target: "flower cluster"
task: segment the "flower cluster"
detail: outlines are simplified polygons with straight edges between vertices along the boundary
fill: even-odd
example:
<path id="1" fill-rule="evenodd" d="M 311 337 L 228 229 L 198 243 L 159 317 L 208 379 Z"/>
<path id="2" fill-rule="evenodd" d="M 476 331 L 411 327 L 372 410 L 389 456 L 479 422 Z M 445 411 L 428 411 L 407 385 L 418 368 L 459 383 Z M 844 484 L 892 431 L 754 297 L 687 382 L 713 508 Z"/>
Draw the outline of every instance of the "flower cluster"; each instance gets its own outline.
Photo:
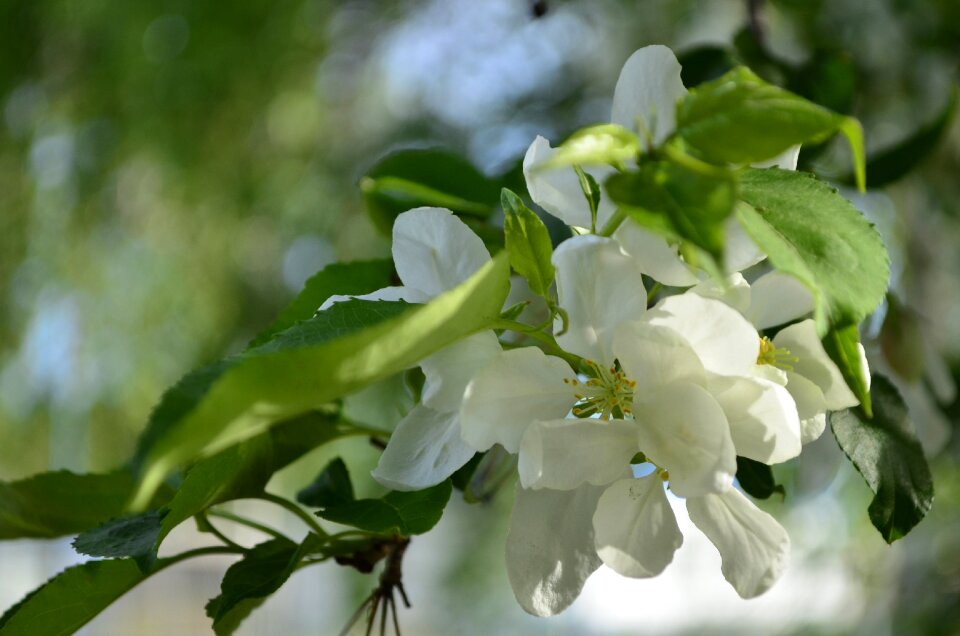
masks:
<path id="1" fill-rule="evenodd" d="M 655 577 L 667 567 L 683 540 L 665 490 L 684 499 L 690 518 L 721 552 L 723 575 L 743 598 L 767 591 L 785 569 L 790 542 L 785 530 L 736 488 L 737 456 L 768 464 L 788 461 L 824 431 L 826 412 L 858 404 L 816 336 L 810 294 L 796 279 L 774 272 L 755 275 L 764 256 L 733 220 L 726 227 L 725 281 L 690 266 L 670 242 L 627 221 L 608 237 L 585 229 L 605 226 L 614 215 L 614 205 L 602 197 L 592 212 L 575 168 L 541 169 L 556 151 L 540 136 L 531 145 L 524 162 L 528 191 L 535 204 L 573 228 L 573 234 L 552 253 L 558 310 L 552 336 L 562 352 L 531 346 L 503 346 L 493 330 L 476 334 L 420 362 L 426 379 L 421 402 L 399 423 L 373 475 L 392 489 L 417 490 L 443 481 L 475 454 L 498 444 L 518 456 L 519 484 L 506 548 L 509 579 L 519 602 L 527 612 L 546 617 L 565 609 L 578 595 L 587 577 L 603 563 L 627 577 Z M 465 280 L 490 258 L 481 240 L 451 212 L 436 208 L 421 208 L 399 215 L 393 228 L 393 256 L 403 286 L 383 289 L 365 297 L 422 303 Z M 637 131 L 645 144 L 656 145 L 672 133 L 674 105 L 685 93 L 678 63 L 669 48 L 653 46 L 637 51 L 624 66 L 614 97 L 612 122 Z M 796 164 L 796 148 L 769 162 L 791 170 Z M 668 290 L 654 305 L 643 280 L 651 280 Z M 593 177 L 600 181 L 611 168 L 591 168 Z"/>

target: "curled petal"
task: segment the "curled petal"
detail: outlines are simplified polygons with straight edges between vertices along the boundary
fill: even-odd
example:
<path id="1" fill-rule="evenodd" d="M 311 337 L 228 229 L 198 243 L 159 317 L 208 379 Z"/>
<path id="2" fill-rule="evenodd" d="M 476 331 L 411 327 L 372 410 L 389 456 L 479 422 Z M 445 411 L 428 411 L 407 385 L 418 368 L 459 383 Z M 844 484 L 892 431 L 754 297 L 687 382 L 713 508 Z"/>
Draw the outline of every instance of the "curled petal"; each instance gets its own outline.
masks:
<path id="1" fill-rule="evenodd" d="M 502 351 L 494 331 L 490 330 L 474 334 L 445 348 L 421 362 L 421 368 L 426 376 L 422 394 L 422 404 L 438 411 L 453 412 L 459 411 L 466 387 L 473 375 L 488 364 Z"/>
<path id="2" fill-rule="evenodd" d="M 742 227 L 736 217 L 731 216 L 724 223 L 725 238 L 724 255 L 724 269 L 726 273 L 732 273 L 744 270 L 758 263 L 766 258 L 766 254 L 757 246 Z"/>
<path id="3" fill-rule="evenodd" d="M 806 444 L 818 439 L 825 429 L 826 423 L 826 401 L 820 388 L 802 375 L 792 372 L 787 372 L 787 379 L 786 388 L 794 399 L 800 420 L 801 442 Z"/>
<path id="4" fill-rule="evenodd" d="M 669 327 L 684 337 L 698 355 L 707 370 L 720 375 L 746 376 L 751 374 L 759 353 L 759 337 L 755 329 L 735 310 L 720 301 L 706 298 L 694 293 L 685 293 L 664 299 L 648 313 L 648 319 L 652 324 Z"/>
<path id="5" fill-rule="evenodd" d="M 566 310 L 569 319 L 567 332 L 557 336 L 558 344 L 567 351 L 603 364 L 608 364 L 613 361 L 612 344 L 614 329 L 624 321 L 639 320 L 646 312 L 646 294 L 637 262 L 625 254 L 615 240 L 591 235 L 573 237 L 561 244 L 553 254 L 553 260 L 557 273 L 557 288 L 560 305 Z"/>
<path id="6" fill-rule="evenodd" d="M 773 271 L 758 278 L 751 287 L 751 302 L 748 310 L 745 314 L 757 329 L 764 329 L 793 321 L 811 313 L 814 308 L 814 299 L 808 288 L 795 277 L 777 271 Z"/>
<path id="7" fill-rule="evenodd" d="M 752 598 L 767 591 L 787 567 L 790 547 L 789 536 L 773 517 L 759 509 L 737 490 L 732 489 L 722 494 L 714 494 L 687 499 L 687 507 L 691 520 L 710 540 L 717 548 L 722 558 L 722 571 L 724 576 L 742 598 Z"/>
<path id="8" fill-rule="evenodd" d="M 419 490 L 441 483 L 473 457 L 475 451 L 461 439 L 459 417 L 456 412 L 441 413 L 418 404 L 396 427 L 372 475 L 378 482 L 391 489 L 400 491 Z"/>
<path id="9" fill-rule="evenodd" d="M 579 595 L 586 580 L 601 564 L 595 548 L 592 518 L 603 488 L 585 485 L 575 490 L 529 490 L 518 487 L 507 538 L 506 551 L 507 572 L 514 593 L 519 603 L 527 613 L 543 617 L 555 615 L 568 607 Z"/>
<path id="10" fill-rule="evenodd" d="M 621 225 L 614 235 L 625 251 L 638 262 L 641 271 L 664 285 L 680 287 L 688 287 L 697 283 L 697 277 L 692 268 L 682 259 L 676 246 L 671 245 L 662 237 L 628 220 Z"/>
<path id="11" fill-rule="evenodd" d="M 528 191 L 532 200 L 545 211 L 571 226 L 587 228 L 591 227 L 591 214 L 589 204 L 584 194 L 575 170 L 570 166 L 556 169 L 537 170 L 537 165 L 549 160 L 557 151 L 551 147 L 548 140 L 538 135 L 527 151 L 523 163 L 523 169 Z M 614 212 L 614 205 L 605 197 L 601 197 L 597 213 L 597 227 L 601 229 Z M 613 172 L 613 168 L 606 166 L 590 166 L 588 172 L 600 183 Z"/>
<path id="12" fill-rule="evenodd" d="M 695 384 L 680 382 L 660 388 L 655 400 L 636 404 L 635 411 L 639 426 L 640 448 L 652 462 L 669 471 L 670 489 L 679 496 L 686 497 L 722 492 L 730 488 L 736 471 L 736 454 L 726 418 L 719 404 L 706 390 Z"/>
<path id="13" fill-rule="evenodd" d="M 517 453 L 526 427 L 536 420 L 559 419 L 566 415 L 575 402 L 574 390 L 563 381 L 572 378 L 573 374 L 568 365 L 560 359 L 548 356 L 534 346 L 501 352 L 494 360 L 475 375 L 467 387 L 461 409 L 461 427 L 464 440 L 476 450 L 483 451 L 498 443 L 511 453 Z"/>
<path id="14" fill-rule="evenodd" d="M 432 298 L 464 282 L 490 259 L 490 255 L 480 238 L 450 211 L 442 208 L 421 207 L 400 214 L 394 223 L 392 252 L 397 272 L 404 286 L 416 289 Z"/>
<path id="15" fill-rule="evenodd" d="M 630 460 L 638 450 L 637 429 L 634 421 L 618 420 L 606 421 L 591 419 L 562 419 L 535 422 L 527 428 L 520 445 L 518 464 L 521 484 L 525 488 L 549 488 L 559 490 L 573 489 L 584 483 L 595 485 L 605 485 L 622 476 L 628 469 Z"/>
<path id="16" fill-rule="evenodd" d="M 606 565 L 623 576 L 638 578 L 657 576 L 669 565 L 676 550 L 681 546 L 683 539 L 672 510 L 666 496 L 663 483 L 655 474 L 641 479 L 622 479 L 609 486 L 600 497 L 593 520 L 597 553 Z"/>
<path id="17" fill-rule="evenodd" d="M 738 455 L 767 464 L 781 463 L 799 455 L 801 450 L 801 430 L 796 404 L 787 389 L 776 383 L 756 377 L 719 377 L 709 383 L 709 389 L 723 409 L 729 423 L 731 435 Z"/>
<path id="18" fill-rule="evenodd" d="M 795 373 L 803 376 L 818 386 L 822 391 L 828 410 L 837 410 L 858 405 L 859 401 L 849 389 L 839 369 L 826 353 L 816 332 L 814 320 L 805 320 L 782 329 L 775 337 L 774 344 L 778 347 L 785 348 L 798 359 L 791 364 Z M 866 370 L 867 366 L 862 347 L 860 346 L 862 366 Z"/>
<path id="19" fill-rule="evenodd" d="M 662 143 L 676 128 L 676 103 L 688 94 L 681 78 L 681 67 L 672 51 L 667 47 L 660 45 L 651 45 L 640 49 L 631 55 L 624 65 L 615 88 L 611 121 L 631 130 L 638 130 L 642 142 L 646 147 L 646 136 L 650 137 L 655 145 Z"/>

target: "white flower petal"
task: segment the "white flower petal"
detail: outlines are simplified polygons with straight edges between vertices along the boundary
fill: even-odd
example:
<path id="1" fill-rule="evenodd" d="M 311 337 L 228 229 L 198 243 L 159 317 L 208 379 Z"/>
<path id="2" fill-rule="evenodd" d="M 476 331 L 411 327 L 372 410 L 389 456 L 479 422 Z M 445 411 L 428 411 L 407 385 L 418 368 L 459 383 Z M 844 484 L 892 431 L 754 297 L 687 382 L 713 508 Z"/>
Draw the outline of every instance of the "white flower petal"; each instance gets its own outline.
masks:
<path id="1" fill-rule="evenodd" d="M 701 384 L 705 383 L 705 372 L 702 363 L 687 341 L 674 330 L 664 326 L 652 325 L 645 321 L 622 324 L 614 331 L 613 350 L 628 378 L 636 381 L 635 398 L 642 399 L 655 395 L 660 388 L 680 380 Z"/>
<path id="2" fill-rule="evenodd" d="M 825 429 L 826 423 L 826 402 L 822 392 L 818 386 L 800 374 L 793 372 L 787 372 L 787 381 L 786 388 L 794 399 L 800 420 L 801 440 L 802 444 L 806 444 L 818 439 Z"/>
<path id="3" fill-rule="evenodd" d="M 461 439 L 458 413 L 441 413 L 418 404 L 396 427 L 372 475 L 381 484 L 394 490 L 418 490 L 438 484 L 446 479 L 473 457 L 475 451 Z"/>
<path id="4" fill-rule="evenodd" d="M 748 312 L 751 306 L 751 287 L 739 272 L 735 272 L 727 277 L 722 286 L 713 278 L 707 278 L 691 288 L 689 292 L 694 293 L 706 298 L 716 299 L 735 309 L 749 319 Z"/>
<path id="5" fill-rule="evenodd" d="M 665 326 L 673 329 L 687 340 L 700 358 L 706 370 L 722 375 L 748 376 L 755 365 L 759 351 L 759 337 L 755 329 L 739 313 L 722 302 L 690 293 L 686 293 L 662 299 L 648 314 L 648 319 L 652 324 Z"/>
<path id="6" fill-rule="evenodd" d="M 801 450 L 801 429 L 796 404 L 787 389 L 775 383 L 755 377 L 715 377 L 708 385 L 709 390 L 722 407 L 729 424 L 737 455 L 768 464 L 781 463 L 799 455 Z"/>
<path id="7" fill-rule="evenodd" d="M 317 311 L 324 311 L 334 304 L 352 299 L 363 300 L 404 301 L 410 303 L 427 303 L 431 298 L 419 290 L 408 287 L 400 286 L 384 287 L 371 293 L 356 296 L 344 295 L 334 295 L 327 298 Z"/>
<path id="8" fill-rule="evenodd" d="M 730 216 L 724 223 L 725 240 L 724 251 L 724 268 L 726 273 L 732 273 L 744 270 L 758 263 L 766 258 L 766 254 L 755 244 L 734 216 Z"/>
<path id="9" fill-rule="evenodd" d="M 621 575 L 636 578 L 658 576 L 672 561 L 674 553 L 682 544 L 683 538 L 665 493 L 663 482 L 655 474 L 641 479 L 622 479 L 609 486 L 600 498 L 593 519 L 597 553 L 606 565 Z"/>
<path id="10" fill-rule="evenodd" d="M 642 48 L 631 55 L 624 65 L 615 88 L 611 121 L 631 130 L 638 130 L 642 143 L 645 148 L 647 133 L 652 137 L 654 144 L 661 144 L 676 128 L 676 103 L 688 93 L 681 80 L 681 67 L 672 51 L 667 46 L 653 45 Z"/>
<path id="11" fill-rule="evenodd" d="M 704 389 L 694 384 L 680 382 L 660 388 L 655 399 L 647 402 L 638 402 L 635 406 L 641 450 L 650 460 L 669 471 L 670 489 L 679 496 L 686 497 L 724 491 L 730 488 L 736 469 L 736 454 L 726 418 L 718 402 Z"/>
<path id="12" fill-rule="evenodd" d="M 451 212 L 442 208 L 421 207 L 400 214 L 394 222 L 392 252 L 397 272 L 404 285 L 420 291 L 432 298 L 464 282 L 490 259 L 489 253 L 480 238 L 464 223 Z"/>
<path id="13" fill-rule="evenodd" d="M 559 419 L 566 415 L 576 400 L 573 389 L 562 382 L 566 378 L 573 378 L 574 374 L 567 364 L 558 358 L 548 356 L 536 347 L 525 347 L 500 353 L 492 362 L 475 374 L 466 391 L 461 409 L 461 426 L 463 438 L 479 452 L 499 443 L 512 454 L 518 451 L 521 439 L 528 425 L 536 420 Z"/>
<path id="14" fill-rule="evenodd" d="M 592 419 L 562 419 L 535 422 L 526 429 L 520 445 L 518 466 L 521 484 L 524 488 L 547 488 L 559 490 L 570 490 L 586 482 L 597 486 L 608 484 L 622 476 L 629 468 L 629 462 L 638 450 L 637 428 L 634 421 L 615 420 L 607 421 Z"/>
<path id="15" fill-rule="evenodd" d="M 646 311 L 646 292 L 643 285 L 641 272 L 636 261 L 625 254 L 615 240 L 592 235 L 583 235 L 566 240 L 554 252 L 552 261 L 556 268 L 557 291 L 560 305 L 566 310 L 569 320 L 567 332 L 556 337 L 559 345 L 567 351 L 603 364 L 608 364 L 613 361 L 612 344 L 614 328 L 622 322 L 641 319 Z"/>
<path id="16" fill-rule="evenodd" d="M 695 284 L 698 280 L 692 268 L 682 259 L 676 246 L 670 245 L 667 240 L 627 219 L 613 235 L 626 252 L 638 262 L 641 271 L 666 286 L 687 287 Z"/>
<path id="17" fill-rule="evenodd" d="M 786 170 L 795 170 L 798 162 L 799 153 L 801 149 L 801 145 L 796 145 L 789 148 L 779 155 L 771 159 L 764 161 L 751 164 L 756 168 L 764 168 L 777 167 Z"/>
<path id="18" fill-rule="evenodd" d="M 759 330 L 787 323 L 802 317 L 812 312 L 814 308 L 813 297 L 808 288 L 795 277 L 776 271 L 772 271 L 756 279 L 751 287 L 751 303 L 745 315 Z"/>
<path id="19" fill-rule="evenodd" d="M 601 564 L 595 548 L 592 518 L 603 487 L 586 486 L 570 491 L 517 489 L 506 546 L 506 560 L 508 576 L 516 598 L 525 611 L 536 616 L 552 616 L 566 609 L 579 595 L 586 580 Z"/>
<path id="20" fill-rule="evenodd" d="M 527 151 L 523 163 L 523 170 L 529 194 L 532 200 L 545 211 L 571 226 L 591 228 L 591 218 L 590 207 L 581 187 L 575 170 L 571 167 L 543 170 L 539 170 L 535 167 L 550 159 L 557 151 L 551 147 L 548 140 L 538 135 Z M 612 215 L 615 209 L 612 202 L 602 195 L 597 214 L 597 229 L 602 228 Z M 600 184 L 613 172 L 614 168 L 607 166 L 591 166 L 586 170 Z"/>
<path id="21" fill-rule="evenodd" d="M 489 330 L 474 334 L 443 349 L 439 352 L 423 360 L 420 365 L 425 375 L 425 382 L 422 393 L 422 404 L 438 411 L 451 412 L 459 411 L 466 387 L 473 375 L 488 364 L 502 351 L 495 333 Z"/>
<path id="22" fill-rule="evenodd" d="M 722 558 L 722 573 L 742 598 L 751 598 L 763 593 L 772 586 L 786 568 L 789 556 L 790 542 L 788 534 L 773 517 L 759 509 L 736 489 L 731 489 L 725 493 L 687 499 L 687 507 L 691 520 L 711 541 L 717 548 Z"/>
<path id="23" fill-rule="evenodd" d="M 837 410 L 858 405 L 860 403 L 847 386 L 840 371 L 826 353 L 817 335 L 814 321 L 810 319 L 786 327 L 777 334 L 772 342 L 779 348 L 784 348 L 799 360 L 791 363 L 795 373 L 803 376 L 818 386 L 823 393 L 828 410 Z M 866 361 L 863 357 L 861 348 L 862 367 L 866 370 Z"/>

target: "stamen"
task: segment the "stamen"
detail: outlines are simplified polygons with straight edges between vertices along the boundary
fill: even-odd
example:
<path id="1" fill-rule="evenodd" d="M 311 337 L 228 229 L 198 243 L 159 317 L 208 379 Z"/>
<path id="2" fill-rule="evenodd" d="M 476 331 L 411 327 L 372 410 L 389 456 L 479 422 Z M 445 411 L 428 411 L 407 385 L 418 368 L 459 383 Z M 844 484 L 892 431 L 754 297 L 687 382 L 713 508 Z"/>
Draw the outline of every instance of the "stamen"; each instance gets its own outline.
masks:
<path id="1" fill-rule="evenodd" d="M 583 376 L 587 376 L 584 380 L 572 379 L 564 379 L 564 384 L 577 387 L 575 395 L 577 402 L 572 412 L 574 416 L 582 418 L 595 417 L 606 420 L 613 418 L 621 419 L 628 416 L 632 417 L 633 393 L 637 385 L 635 381 L 628 379 L 617 363 L 608 367 L 601 366 L 594 361 L 586 360 L 584 361 Z"/>
<path id="2" fill-rule="evenodd" d="M 790 355 L 790 351 L 785 348 L 777 348 L 769 338 L 765 337 L 761 337 L 757 363 L 761 365 L 766 364 L 788 371 L 792 371 L 793 367 L 791 363 L 795 363 L 799 361 L 798 357 Z"/>

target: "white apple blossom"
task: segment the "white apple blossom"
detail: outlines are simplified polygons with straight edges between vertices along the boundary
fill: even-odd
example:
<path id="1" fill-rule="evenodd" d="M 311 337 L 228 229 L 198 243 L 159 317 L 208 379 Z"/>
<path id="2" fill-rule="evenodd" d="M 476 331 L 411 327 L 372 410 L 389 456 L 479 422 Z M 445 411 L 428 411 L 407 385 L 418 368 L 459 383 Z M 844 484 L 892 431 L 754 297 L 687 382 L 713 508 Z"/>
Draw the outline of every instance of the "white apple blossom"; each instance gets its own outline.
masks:
<path id="1" fill-rule="evenodd" d="M 663 490 L 665 480 L 672 492 L 695 503 L 695 522 L 716 544 L 725 562 L 724 573 L 738 592 L 747 597 L 761 593 L 780 575 L 790 540 L 779 525 L 732 488 L 739 448 L 762 449 L 777 462 L 799 453 L 799 424 L 792 399 L 780 385 L 751 377 L 760 349 L 758 334 L 743 317 L 724 303 L 692 294 L 669 297 L 648 312 L 639 263 L 610 238 L 580 235 L 563 243 L 554 253 L 559 300 L 569 317 L 567 332 L 556 336 L 561 348 L 585 359 L 585 374 L 574 375 L 567 363 L 531 347 L 501 352 L 469 382 L 461 410 L 461 429 L 465 440 L 479 451 L 498 443 L 519 456 L 520 485 L 508 539 L 508 573 L 518 601 L 530 613 L 550 616 L 574 601 L 587 577 L 602 562 L 627 577 L 657 576 L 683 541 Z M 633 479 L 630 460 L 640 451 L 657 467 L 657 474 Z"/>
<path id="2" fill-rule="evenodd" d="M 446 479 L 473 456 L 474 450 L 462 440 L 460 433 L 459 410 L 465 388 L 473 373 L 491 361 L 501 350 L 494 331 L 484 331 L 465 338 L 421 361 L 420 366 L 425 376 L 421 401 L 397 425 L 372 475 L 380 483 L 394 490 L 416 490 L 435 485 Z M 423 207 L 404 212 L 397 217 L 392 230 L 392 253 L 397 272 L 403 286 L 385 288 L 355 298 L 367 300 L 402 300 L 413 303 L 425 302 L 462 283 L 489 261 L 490 255 L 480 238 L 448 209 Z M 350 297 L 334 296 L 325 302 L 321 310 Z"/>
<path id="3" fill-rule="evenodd" d="M 661 144 L 675 131 L 676 103 L 688 93 L 681 80 L 681 67 L 672 51 L 665 46 L 653 45 L 638 50 L 625 62 L 614 91 L 611 122 L 640 133 L 641 148 L 648 149 L 650 143 Z M 538 136 L 528 149 L 523 162 L 524 173 L 531 198 L 547 212 L 574 227 L 591 227 L 591 217 L 575 171 L 571 168 L 538 171 L 537 166 L 551 159 L 556 152 L 545 138 Z M 676 247 L 660 236 L 632 223 L 625 223 L 614 234 L 626 251 L 640 261 L 643 271 L 656 280 L 668 286 L 688 287 L 699 282 L 698 272 L 684 262 Z M 737 272 L 760 262 L 765 257 L 732 216 L 726 221 L 724 267 L 727 272 Z M 775 166 L 792 170 L 796 168 L 799 145 L 757 166 Z M 598 206 L 597 227 L 601 229 L 613 214 L 615 205 L 603 195 Z M 612 167 L 601 165 L 585 169 L 600 183 L 614 171 Z"/>

